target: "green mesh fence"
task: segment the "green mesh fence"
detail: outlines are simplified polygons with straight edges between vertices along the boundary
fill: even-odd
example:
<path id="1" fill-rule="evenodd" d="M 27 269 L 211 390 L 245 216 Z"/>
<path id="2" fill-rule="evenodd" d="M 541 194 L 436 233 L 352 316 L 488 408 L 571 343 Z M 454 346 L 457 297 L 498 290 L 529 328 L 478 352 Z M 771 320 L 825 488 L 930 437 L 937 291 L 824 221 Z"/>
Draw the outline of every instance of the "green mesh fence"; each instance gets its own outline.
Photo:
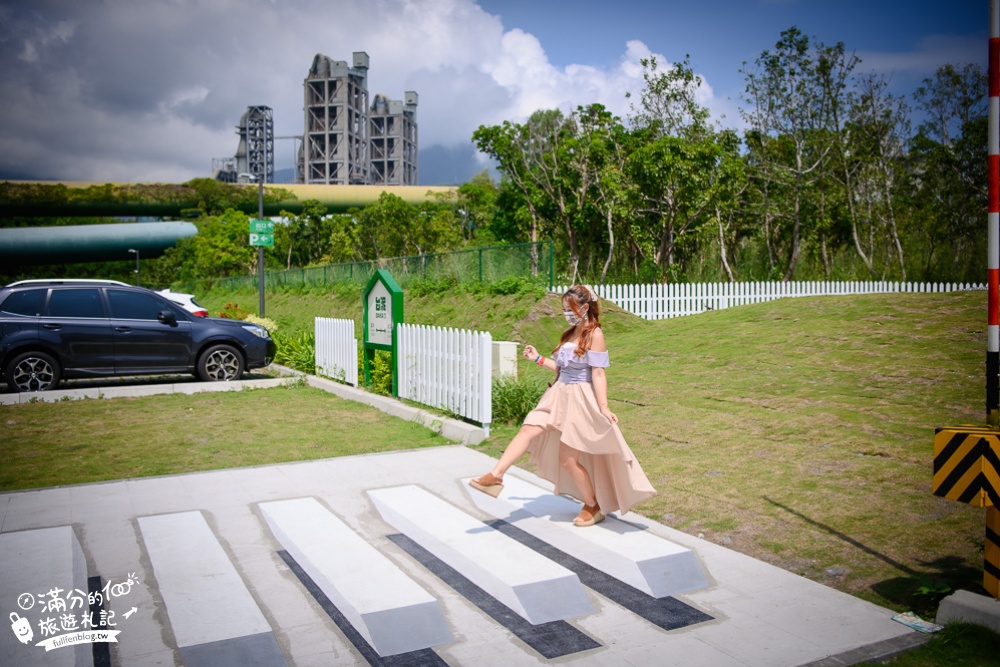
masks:
<path id="1" fill-rule="evenodd" d="M 554 254 L 552 241 L 535 242 L 478 248 L 461 251 L 317 266 L 265 273 L 265 289 L 273 290 L 279 287 L 344 283 L 366 284 L 376 269 L 387 269 L 401 287 L 418 280 L 453 280 L 459 282 L 494 282 L 510 277 L 536 277 L 541 284 L 551 287 L 554 279 Z M 257 274 L 212 280 L 212 287 L 226 289 L 256 288 L 260 282 Z"/>

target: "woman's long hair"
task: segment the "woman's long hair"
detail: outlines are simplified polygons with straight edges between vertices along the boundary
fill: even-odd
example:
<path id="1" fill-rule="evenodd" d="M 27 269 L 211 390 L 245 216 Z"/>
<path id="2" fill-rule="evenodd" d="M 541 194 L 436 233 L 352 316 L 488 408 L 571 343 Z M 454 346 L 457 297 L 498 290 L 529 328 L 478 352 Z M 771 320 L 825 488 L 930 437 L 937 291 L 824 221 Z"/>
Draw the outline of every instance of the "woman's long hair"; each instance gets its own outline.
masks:
<path id="1" fill-rule="evenodd" d="M 588 287 L 581 285 L 575 285 L 565 292 L 562 299 L 568 303 L 570 309 L 577 317 L 581 318 L 580 324 L 570 327 L 563 332 L 558 345 L 551 354 L 555 355 L 558 349 L 572 337 L 575 330 L 579 332 L 578 346 L 575 351 L 575 355 L 581 357 L 590 349 L 593 331 L 601 325 L 599 320 L 600 312 L 597 296 L 590 291 Z M 589 306 L 584 320 L 582 309 L 584 305 Z"/>

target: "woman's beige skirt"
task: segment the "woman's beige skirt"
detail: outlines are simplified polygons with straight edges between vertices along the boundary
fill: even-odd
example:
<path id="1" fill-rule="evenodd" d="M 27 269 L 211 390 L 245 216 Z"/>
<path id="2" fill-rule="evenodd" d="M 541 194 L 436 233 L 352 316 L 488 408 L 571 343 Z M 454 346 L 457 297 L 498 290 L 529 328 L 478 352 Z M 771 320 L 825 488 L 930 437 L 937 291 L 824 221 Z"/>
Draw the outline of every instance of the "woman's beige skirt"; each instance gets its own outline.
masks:
<path id="1" fill-rule="evenodd" d="M 626 442 L 617 424 L 613 424 L 601 414 L 591 383 L 567 384 L 556 381 L 543 395 L 535 409 L 526 416 L 524 424 L 544 427 L 544 432 L 532 440 L 529 446 L 530 461 L 536 465 L 540 476 L 554 483 L 556 494 L 566 494 L 582 501 L 582 496 L 576 484 L 560 464 L 560 443 L 580 451 L 579 462 L 587 470 L 594 485 L 597 501 L 603 512 L 619 511 L 624 514 L 634 505 L 654 495 L 655 491 Z"/>

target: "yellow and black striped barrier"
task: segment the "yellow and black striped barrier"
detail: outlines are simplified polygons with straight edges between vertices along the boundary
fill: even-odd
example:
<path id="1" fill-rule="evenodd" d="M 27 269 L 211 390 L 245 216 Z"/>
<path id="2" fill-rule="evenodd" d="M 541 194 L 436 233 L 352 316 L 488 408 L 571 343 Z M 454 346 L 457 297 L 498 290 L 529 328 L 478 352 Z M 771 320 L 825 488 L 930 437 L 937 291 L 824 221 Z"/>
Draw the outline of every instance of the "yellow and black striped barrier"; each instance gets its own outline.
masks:
<path id="1" fill-rule="evenodd" d="M 984 588 L 996 598 L 1000 598 L 1000 429 L 975 426 L 937 428 L 935 435 L 932 492 L 936 495 L 986 509 L 986 528 L 984 558 Z"/>
<path id="2" fill-rule="evenodd" d="M 984 557 L 984 586 L 988 592 L 996 598 L 1000 598 L 1000 508 L 994 506 L 987 509 Z"/>

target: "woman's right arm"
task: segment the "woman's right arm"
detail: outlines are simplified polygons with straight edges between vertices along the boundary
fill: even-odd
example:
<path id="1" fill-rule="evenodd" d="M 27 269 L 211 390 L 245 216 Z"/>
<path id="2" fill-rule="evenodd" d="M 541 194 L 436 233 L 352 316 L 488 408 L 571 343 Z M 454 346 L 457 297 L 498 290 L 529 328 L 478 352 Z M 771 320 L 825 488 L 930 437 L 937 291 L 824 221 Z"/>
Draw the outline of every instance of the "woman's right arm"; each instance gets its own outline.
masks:
<path id="1" fill-rule="evenodd" d="M 523 354 L 524 358 L 558 374 L 559 369 L 554 360 L 550 358 L 540 354 L 534 346 L 530 345 L 526 345 Z"/>

